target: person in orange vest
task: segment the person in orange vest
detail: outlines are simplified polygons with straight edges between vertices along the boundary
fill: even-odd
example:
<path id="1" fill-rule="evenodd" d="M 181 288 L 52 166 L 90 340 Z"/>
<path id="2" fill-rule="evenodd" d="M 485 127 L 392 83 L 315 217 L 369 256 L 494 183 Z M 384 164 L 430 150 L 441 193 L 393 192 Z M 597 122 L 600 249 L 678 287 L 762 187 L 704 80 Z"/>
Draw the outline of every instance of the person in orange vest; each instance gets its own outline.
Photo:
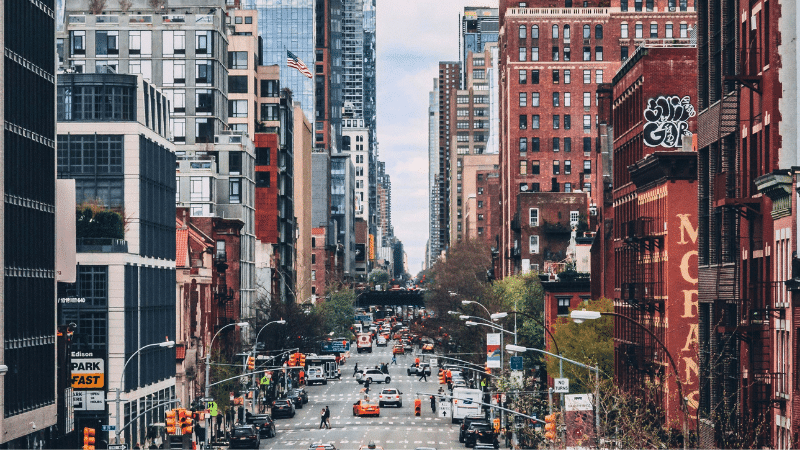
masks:
<path id="1" fill-rule="evenodd" d="M 302 368 L 299 372 L 299 384 L 300 386 L 304 386 L 305 385 L 304 381 L 305 373 L 303 369 Z"/>
<path id="2" fill-rule="evenodd" d="M 418 357 L 416 358 L 415 359 L 415 366 L 417 366 L 418 368 L 419 364 L 420 361 Z"/>

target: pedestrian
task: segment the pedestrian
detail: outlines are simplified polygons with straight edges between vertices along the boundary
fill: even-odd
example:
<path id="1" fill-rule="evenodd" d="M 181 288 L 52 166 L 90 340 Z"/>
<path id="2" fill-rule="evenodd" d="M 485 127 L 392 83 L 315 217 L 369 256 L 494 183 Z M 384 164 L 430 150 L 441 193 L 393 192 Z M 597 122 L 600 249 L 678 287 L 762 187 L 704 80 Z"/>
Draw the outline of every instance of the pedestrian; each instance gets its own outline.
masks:
<path id="1" fill-rule="evenodd" d="M 328 429 L 331 429 L 330 420 L 330 411 L 328 406 L 326 406 L 325 409 L 325 418 L 326 424 Z"/>
<path id="2" fill-rule="evenodd" d="M 321 411 L 321 420 L 320 424 L 319 429 L 321 429 L 326 426 L 326 408 L 323 408 Z"/>
<path id="3" fill-rule="evenodd" d="M 423 381 L 427 382 L 427 372 L 423 369 L 419 371 L 419 376 L 420 374 L 418 381 L 422 381 L 423 377 L 424 378 L 426 379 Z"/>
<path id="4" fill-rule="evenodd" d="M 397 355 L 393 354 L 391 362 L 391 364 L 395 364 L 396 366 L 397 362 L 396 356 Z"/>
<path id="5" fill-rule="evenodd" d="M 436 414 L 436 400 L 435 396 L 431 395 L 430 398 L 430 402 L 432 413 Z"/>
<path id="6" fill-rule="evenodd" d="M 369 390 L 370 380 L 368 379 L 367 378 L 364 382 L 364 386 L 366 394 L 369 394 Z"/>
<path id="7" fill-rule="evenodd" d="M 358 364 L 357 361 L 354 367 L 353 377 L 355 377 L 358 372 Z"/>

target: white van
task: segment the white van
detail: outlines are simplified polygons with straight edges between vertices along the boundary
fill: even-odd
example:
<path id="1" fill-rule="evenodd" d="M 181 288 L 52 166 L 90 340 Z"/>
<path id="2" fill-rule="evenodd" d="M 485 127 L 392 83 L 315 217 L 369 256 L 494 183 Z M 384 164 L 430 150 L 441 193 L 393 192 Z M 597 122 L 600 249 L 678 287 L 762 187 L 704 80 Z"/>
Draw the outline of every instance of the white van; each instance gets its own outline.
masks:
<path id="1" fill-rule="evenodd" d="M 480 389 L 454 388 L 452 395 L 452 423 L 458 423 L 465 417 L 471 415 L 480 415 L 482 410 L 481 404 L 475 402 L 482 402 L 483 393 Z"/>

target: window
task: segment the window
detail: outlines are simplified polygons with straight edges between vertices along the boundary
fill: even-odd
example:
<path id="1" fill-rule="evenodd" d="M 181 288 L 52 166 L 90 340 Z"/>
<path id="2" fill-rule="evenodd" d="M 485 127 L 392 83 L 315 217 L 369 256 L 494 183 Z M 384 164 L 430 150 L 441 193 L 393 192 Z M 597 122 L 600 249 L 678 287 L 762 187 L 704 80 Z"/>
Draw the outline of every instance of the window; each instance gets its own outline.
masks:
<path id="1" fill-rule="evenodd" d="M 248 109 L 247 111 L 248 104 L 247 100 L 229 100 L 229 117 L 236 118 L 244 118 L 248 116 Z"/>
<path id="2" fill-rule="evenodd" d="M 560 76 L 559 75 L 559 71 L 557 70 L 552 70 L 552 83 L 554 84 L 558 84 Z"/>
<path id="3" fill-rule="evenodd" d="M 152 31 L 130 31 L 129 36 L 129 54 L 132 56 L 136 55 L 147 56 L 152 55 Z"/>
<path id="4" fill-rule="evenodd" d="M 564 61 L 571 61 L 571 51 L 569 46 L 565 46 L 564 49 Z"/>
<path id="5" fill-rule="evenodd" d="M 584 108 L 588 108 L 591 107 L 591 93 L 589 92 L 584 92 L 583 95 L 583 104 Z"/>
<path id="6" fill-rule="evenodd" d="M 643 24 L 639 23 L 636 23 L 635 26 L 635 38 L 639 38 L 639 39 L 643 38 Z"/>
<path id="7" fill-rule="evenodd" d="M 213 142 L 214 129 L 213 124 L 209 119 L 205 118 L 195 118 L 195 138 L 196 142 L 201 143 L 209 143 Z"/>
<path id="8" fill-rule="evenodd" d="M 261 80 L 260 93 L 260 97 L 279 97 L 279 80 Z"/>
<path id="9" fill-rule="evenodd" d="M 584 115 L 584 132 L 587 132 L 591 130 L 591 116 L 589 115 Z"/>
<path id="10" fill-rule="evenodd" d="M 279 108 L 278 104 L 268 103 L 261 103 L 261 121 L 279 121 Z"/>
<path id="11" fill-rule="evenodd" d="M 190 177 L 190 201 L 211 201 L 211 188 L 210 177 Z"/>
<path id="12" fill-rule="evenodd" d="M 526 47 L 520 47 L 519 50 L 519 56 L 518 60 L 521 62 L 523 62 L 527 61 L 527 51 Z"/>
<path id="13" fill-rule="evenodd" d="M 564 98 L 564 106 L 566 107 L 570 107 L 571 105 L 571 93 L 569 92 L 565 92 L 563 96 Z"/>
<path id="14" fill-rule="evenodd" d="M 208 55 L 212 53 L 211 44 L 212 40 L 211 31 L 196 31 L 195 39 L 196 41 L 196 54 L 201 55 Z"/>
<path id="15" fill-rule="evenodd" d="M 196 112 L 201 113 L 209 113 L 213 112 L 214 101 L 212 91 L 209 89 L 196 89 L 196 97 L 195 101 L 196 105 Z"/>
<path id="16" fill-rule="evenodd" d="M 564 27 L 563 34 L 563 38 L 564 42 L 569 42 L 570 38 L 570 25 L 565 25 Z"/>
<path id="17" fill-rule="evenodd" d="M 484 219 L 484 214 L 477 214 L 477 220 L 479 221 L 483 221 Z"/>
<path id="18" fill-rule="evenodd" d="M 565 160 L 564 163 L 564 174 L 566 175 L 570 175 L 571 173 L 571 161 L 569 160 Z"/>
<path id="19" fill-rule="evenodd" d="M 556 160 L 554 161 L 553 162 L 553 175 L 559 175 L 560 173 L 560 161 Z"/>
<path id="20" fill-rule="evenodd" d="M 688 26 L 686 23 L 682 23 L 681 25 L 680 23 L 680 38 L 688 38 Z"/>
<path id="21" fill-rule="evenodd" d="M 249 17 L 245 17 L 245 24 L 252 24 L 253 22 L 253 17 L 247 16 Z"/>
<path id="22" fill-rule="evenodd" d="M 621 60 L 624 61 L 628 58 L 629 52 L 628 46 L 623 46 L 621 47 L 620 48 Z"/>
<path id="23" fill-rule="evenodd" d="M 553 92 L 553 106 L 556 107 L 560 106 L 560 100 L 559 102 L 560 96 L 561 95 L 557 92 Z"/>
<path id="24" fill-rule="evenodd" d="M 532 25 L 531 28 L 531 38 L 534 39 L 538 39 L 539 37 L 539 30 L 538 25 Z"/>
<path id="25" fill-rule="evenodd" d="M 598 84 L 603 83 L 603 70 L 595 70 L 595 83 L 597 83 Z"/>
<path id="26" fill-rule="evenodd" d="M 586 46 L 584 47 L 583 48 L 583 61 L 590 61 L 591 59 L 591 47 Z"/>
<path id="27" fill-rule="evenodd" d="M 85 55 L 86 51 L 86 31 L 70 31 L 71 52 L 69 52 L 73 55 Z"/>
<path id="28" fill-rule="evenodd" d="M 119 55 L 119 50 L 118 44 L 119 40 L 119 31 L 96 31 L 95 36 L 96 52 L 96 56 Z"/>
<path id="29" fill-rule="evenodd" d="M 196 83 L 204 83 L 209 84 L 213 83 L 213 69 L 211 60 L 200 60 L 196 62 Z"/>
<path id="30" fill-rule="evenodd" d="M 539 107 L 540 105 L 540 96 L 539 92 L 532 92 L 531 95 L 531 106 L 534 107 Z"/>
<path id="31" fill-rule="evenodd" d="M 552 142 L 553 152 L 559 152 L 560 150 L 560 138 L 556 137 L 554 137 L 553 139 L 552 137 Z"/>
<path id="32" fill-rule="evenodd" d="M 584 160 L 584 173 L 589 174 L 591 173 L 591 160 Z"/>
<path id="33" fill-rule="evenodd" d="M 559 51 L 560 51 L 558 46 L 553 46 L 552 49 L 552 61 L 559 61 Z"/>
<path id="34" fill-rule="evenodd" d="M 129 73 L 134 74 L 141 74 L 145 80 L 152 80 L 152 60 L 138 60 L 130 59 L 129 62 Z"/>
<path id="35" fill-rule="evenodd" d="M 537 208 L 530 208 L 529 211 L 529 226 L 534 227 L 538 227 L 539 225 L 539 209 Z"/>
<path id="36" fill-rule="evenodd" d="M 271 163 L 271 147 L 256 147 L 256 159 L 255 164 L 259 166 L 269 166 Z"/>
<path id="37" fill-rule="evenodd" d="M 248 67 L 248 53 L 244 51 L 233 51 L 228 53 L 228 59 L 229 69 L 238 70 L 246 70 Z"/>
<path id="38" fill-rule="evenodd" d="M 527 152 L 527 138 L 523 137 L 519 139 L 519 149 L 520 153 L 524 153 Z"/>
<path id="39" fill-rule="evenodd" d="M 587 137 L 583 138 L 583 150 L 585 154 L 587 154 L 591 152 L 591 138 Z"/>
<path id="40" fill-rule="evenodd" d="M 518 71 L 519 75 L 519 84 L 527 84 L 527 71 L 525 70 L 520 70 Z"/>
<path id="41" fill-rule="evenodd" d="M 634 0 L 634 5 L 635 11 L 642 11 L 642 0 Z"/>
<path id="42" fill-rule="evenodd" d="M 553 129 L 559 129 L 560 127 L 560 116 L 558 115 L 553 115 Z"/>
<path id="43" fill-rule="evenodd" d="M 537 47 L 532 47 L 531 50 L 531 61 L 538 61 L 539 59 L 539 48 Z"/>
<path id="44" fill-rule="evenodd" d="M 539 84 L 539 70 L 532 70 L 531 73 L 531 84 Z"/>
<path id="45" fill-rule="evenodd" d="M 525 92 L 520 92 L 519 95 L 519 107 L 526 107 L 527 105 L 527 93 Z"/>
<path id="46" fill-rule="evenodd" d="M 654 0 L 646 0 L 646 10 L 649 11 L 653 11 L 654 9 Z"/>
<path id="47" fill-rule="evenodd" d="M 524 25 L 520 25 L 519 28 L 519 33 L 518 35 L 519 39 L 526 39 L 527 37 L 527 27 Z"/>
<path id="48" fill-rule="evenodd" d="M 469 102 L 469 97 L 467 96 L 457 96 L 457 104 L 468 104 Z"/>
<path id="49" fill-rule="evenodd" d="M 229 93 L 248 93 L 248 77 L 244 75 L 229 75 Z"/>
<path id="50" fill-rule="evenodd" d="M 566 84 L 570 84 L 571 82 L 571 70 L 567 70 L 564 70 L 564 83 Z"/>
<path id="51" fill-rule="evenodd" d="M 534 192 L 540 192 L 540 183 L 531 183 L 531 191 Z"/>
<path id="52" fill-rule="evenodd" d="M 540 127 L 540 116 L 538 115 L 532 115 L 531 118 L 531 129 L 539 129 Z"/>
<path id="53" fill-rule="evenodd" d="M 259 171 L 255 172 L 256 178 L 256 188 L 267 188 L 271 187 L 271 173 L 267 171 Z"/>
<path id="54" fill-rule="evenodd" d="M 485 70 L 483 69 L 474 69 L 473 72 L 473 79 L 485 79 Z"/>
<path id="55" fill-rule="evenodd" d="M 520 160 L 519 167 L 519 175 L 527 175 L 527 161 L 525 160 Z"/>
<path id="56" fill-rule="evenodd" d="M 595 49 L 595 60 L 598 61 L 603 61 L 603 47 L 601 46 L 596 46 Z"/>
<path id="57" fill-rule="evenodd" d="M 656 23 L 651 23 L 650 26 L 650 38 L 657 38 L 658 36 L 658 24 Z"/>
<path id="58" fill-rule="evenodd" d="M 539 252 L 539 236 L 537 235 L 530 235 L 529 238 L 529 253 L 532 254 L 538 254 Z"/>
<path id="59" fill-rule="evenodd" d="M 621 29 L 620 38 L 625 39 L 626 39 L 629 37 L 628 24 L 626 23 L 622 23 L 621 25 Z"/>
<path id="60" fill-rule="evenodd" d="M 587 183 L 589 182 L 583 184 L 583 191 L 589 193 L 591 193 L 591 183 Z M 595 210 L 595 214 L 591 214 L 594 215 L 596 215 L 596 211 Z"/>
<path id="61" fill-rule="evenodd" d="M 175 118 L 177 119 L 173 119 L 173 137 L 176 142 L 185 142 L 186 138 L 186 119 L 181 119 Z"/>
<path id="62" fill-rule="evenodd" d="M 564 115 L 564 129 L 567 130 L 571 129 L 571 115 Z"/>
<path id="63" fill-rule="evenodd" d="M 166 56 L 181 55 L 185 54 L 185 31 L 163 31 L 162 38 L 163 55 Z"/>
<path id="64" fill-rule="evenodd" d="M 570 297 L 557 297 L 557 316 L 565 316 L 569 314 L 570 301 Z"/>
<path id="65" fill-rule="evenodd" d="M 530 173 L 533 175 L 539 175 L 540 173 L 540 162 L 537 160 L 533 160 L 535 161 L 531 161 L 530 169 Z"/>
<path id="66" fill-rule="evenodd" d="M 532 137 L 531 140 L 531 151 L 534 152 L 539 152 L 540 150 L 540 138 L 536 137 Z"/>
<path id="67" fill-rule="evenodd" d="M 590 39 L 590 34 L 591 28 L 590 30 L 590 25 L 586 24 L 583 27 L 583 39 Z"/>
<path id="68" fill-rule="evenodd" d="M 571 183 L 569 182 L 565 182 L 564 185 L 564 191 L 565 193 L 569 193 L 572 192 L 571 187 Z"/>
<path id="69" fill-rule="evenodd" d="M 311 279 L 312 281 L 316 281 L 316 270 L 312 270 L 311 273 Z"/>
<path id="70" fill-rule="evenodd" d="M 241 178 L 231 178 L 229 183 L 230 187 L 229 198 L 229 203 L 233 204 L 237 204 L 241 203 Z"/>
<path id="71" fill-rule="evenodd" d="M 673 38 L 673 24 L 669 23 L 668 22 L 665 26 L 665 38 Z"/>
<path id="72" fill-rule="evenodd" d="M 574 227 L 578 225 L 579 219 L 579 211 L 570 211 L 570 226 Z"/>
<path id="73" fill-rule="evenodd" d="M 567 137 L 565 137 L 564 140 L 564 152 L 567 153 L 571 152 L 571 138 Z"/>
<path id="74" fill-rule="evenodd" d="M 583 69 L 583 83 L 586 84 L 590 84 L 591 82 L 591 70 L 589 70 L 585 69 L 584 71 Z"/>
<path id="75" fill-rule="evenodd" d="M 552 39 L 558 39 L 559 35 L 559 26 L 557 25 L 553 25 L 552 28 Z"/>
<path id="76" fill-rule="evenodd" d="M 311 257 L 312 261 L 311 262 L 312 264 L 316 264 L 316 254 L 312 253 Z M 314 243 L 315 239 L 316 238 L 312 238 L 312 247 L 314 247 L 315 241 Z"/>
<path id="77" fill-rule="evenodd" d="M 527 129 L 527 115 L 523 114 L 524 115 L 519 115 L 519 129 L 523 130 Z"/>
<path id="78" fill-rule="evenodd" d="M 603 26 L 599 24 L 598 23 L 595 27 L 595 39 L 603 39 Z"/>

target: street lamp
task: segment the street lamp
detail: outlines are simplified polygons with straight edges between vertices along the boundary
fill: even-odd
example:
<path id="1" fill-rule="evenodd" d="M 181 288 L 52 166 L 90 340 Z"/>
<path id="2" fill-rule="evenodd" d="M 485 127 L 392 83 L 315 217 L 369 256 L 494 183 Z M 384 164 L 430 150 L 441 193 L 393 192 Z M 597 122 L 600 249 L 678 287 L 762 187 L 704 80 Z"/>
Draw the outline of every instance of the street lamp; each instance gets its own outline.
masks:
<path id="1" fill-rule="evenodd" d="M 472 304 L 476 304 L 483 308 L 487 315 L 491 316 L 491 314 L 485 306 L 480 303 L 476 301 L 470 300 L 462 300 L 462 304 L 465 305 Z"/>
<path id="2" fill-rule="evenodd" d="M 516 333 L 506 330 L 502 327 L 491 323 L 487 323 L 471 321 L 467 321 L 464 323 L 468 326 L 484 326 L 492 328 L 508 334 L 512 334 L 516 337 Z M 504 368 L 503 353 L 503 347 L 504 339 L 501 333 L 500 346 L 500 376 L 502 377 Z M 505 423 L 504 420 L 504 413 L 501 409 L 501 423 Z M 471 317 L 470 315 L 465 317 Z M 477 318 L 483 320 L 483 319 Z"/>
<path id="3" fill-rule="evenodd" d="M 516 315 L 522 315 L 528 318 L 533 320 L 542 327 L 549 336 L 553 343 L 555 347 L 556 352 L 554 353 L 561 354 L 556 340 L 554 336 L 548 327 L 538 318 L 530 314 L 518 311 L 510 311 L 508 312 L 502 312 L 496 313 L 491 315 L 491 320 L 496 321 L 503 318 L 507 317 L 509 313 L 515 314 L 515 329 L 516 327 Z"/>
<path id="4" fill-rule="evenodd" d="M 683 388 L 677 365 L 664 343 L 648 328 L 631 318 L 624 315 L 612 312 L 604 312 L 580 310 L 574 310 L 569 314 L 575 323 L 581 323 L 586 320 L 594 320 L 598 319 L 602 316 L 613 316 L 625 320 L 630 323 L 634 324 L 649 334 L 665 353 L 669 361 L 674 372 L 679 395 L 681 400 L 680 404 L 683 414 L 682 426 L 683 432 L 683 448 L 687 448 L 688 428 L 687 422 L 689 415 L 687 401 L 683 392 Z"/>
<path id="5" fill-rule="evenodd" d="M 250 323 L 244 322 L 240 322 L 236 323 L 230 323 L 220 328 L 214 335 L 206 351 L 205 364 L 205 399 L 210 398 L 210 361 L 211 351 L 215 338 L 225 329 L 232 326 L 238 326 L 244 328 L 248 327 Z M 205 444 L 204 449 L 209 447 L 210 422 L 208 416 L 205 419 Z"/>
<path id="6" fill-rule="evenodd" d="M 166 341 L 145 345 L 137 350 L 128 358 L 123 366 L 122 372 L 119 384 L 116 390 L 116 413 L 115 442 L 119 444 L 121 431 L 120 402 L 121 402 L 120 395 L 121 388 L 124 381 L 125 371 L 128 364 L 138 353 L 145 349 L 154 347 L 171 348 L 175 347 L 175 341 Z"/>
<path id="7" fill-rule="evenodd" d="M 593 367 L 540 349 L 508 344 L 505 349 L 510 352 L 520 352 L 533 351 L 538 352 L 552 356 L 581 367 L 594 371 L 596 376 L 595 397 L 595 417 L 596 437 L 599 442 L 600 436 L 599 391 L 599 367 Z"/>
<path id="8" fill-rule="evenodd" d="M 257 350 L 256 351 L 258 341 L 261 333 L 268 325 L 275 323 L 281 324 L 285 324 L 287 322 L 282 319 L 279 320 L 271 321 L 262 326 L 256 335 L 256 338 L 253 345 L 253 350 L 252 350 L 254 358 L 255 358 Z M 254 392 L 251 408 L 252 406 L 253 413 L 256 413 L 255 402 L 256 404 L 256 399 L 257 395 Z M 253 374 L 252 379 L 252 387 L 255 388 L 256 386 L 255 374 Z"/>

